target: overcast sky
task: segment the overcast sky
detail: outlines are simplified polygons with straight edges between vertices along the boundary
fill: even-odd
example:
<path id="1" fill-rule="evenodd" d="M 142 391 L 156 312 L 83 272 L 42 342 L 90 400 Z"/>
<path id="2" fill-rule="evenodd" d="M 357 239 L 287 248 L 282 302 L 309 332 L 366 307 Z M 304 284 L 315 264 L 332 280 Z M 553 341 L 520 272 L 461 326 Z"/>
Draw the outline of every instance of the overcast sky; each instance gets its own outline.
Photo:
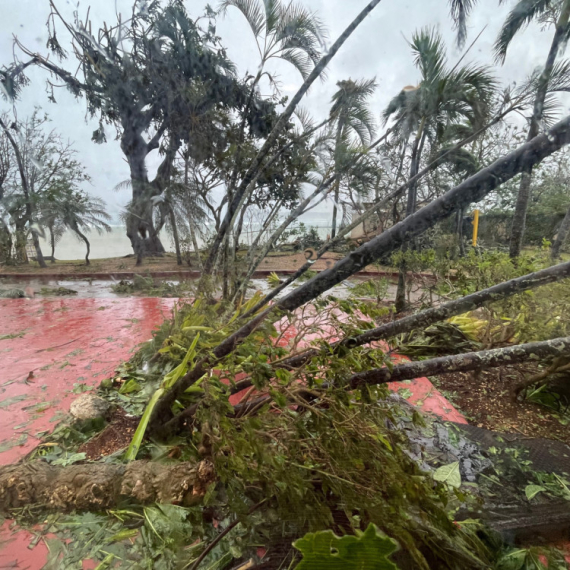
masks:
<path id="1" fill-rule="evenodd" d="M 302 103 L 317 119 L 326 117 L 336 82 L 342 79 L 376 78 L 379 86 L 372 103 L 378 117 L 389 100 L 406 85 L 417 84 L 418 77 L 406 39 L 417 29 L 426 26 L 436 26 L 447 41 L 449 59 L 451 66 L 462 54 L 455 48 L 455 35 L 448 11 L 448 0 L 384 0 L 359 27 L 330 64 L 326 82 L 316 82 Z M 91 143 L 91 135 L 98 123 L 86 116 L 85 100 L 77 100 L 62 88 L 56 94 L 57 104 L 50 103 L 45 92 L 46 73 L 36 69 L 30 72 L 31 83 L 24 91 L 15 107 L 20 120 L 39 106 L 51 116 L 53 126 L 74 143 L 80 158 L 92 178 L 92 185 L 86 189 L 107 201 L 109 212 L 116 216 L 128 198 L 128 191 L 114 192 L 113 187 L 130 176 L 117 141 L 111 138 L 104 146 Z M 49 13 L 48 0 L 0 0 L 0 65 L 12 61 L 12 36 L 16 35 L 27 48 L 46 54 L 47 31 L 45 25 Z M 549 45 L 551 33 L 541 31 L 538 26 L 531 26 L 513 42 L 504 66 L 496 69 L 496 75 L 504 84 L 523 80 L 534 68 L 543 64 Z M 493 64 L 492 47 L 499 29 L 514 1 L 499 6 L 498 0 L 480 0 L 470 19 L 468 44 L 484 29 L 482 35 L 465 60 Z M 230 8 L 225 19 L 218 21 L 218 31 L 241 75 L 247 71 L 256 72 L 258 65 L 258 53 L 247 23 L 238 10 Z M 329 30 L 329 46 L 369 0 L 298 0 L 302 4 L 318 14 Z M 130 14 L 133 0 L 80 0 L 79 9 L 82 15 L 90 4 L 93 28 L 104 21 L 114 24 L 116 10 L 126 17 Z M 301 84 L 300 75 L 284 62 L 273 62 L 271 70 L 279 75 L 283 94 L 292 96 Z M 187 0 L 185 4 L 191 16 L 202 15 L 206 0 Z M 55 0 L 62 13 L 71 20 L 78 1 Z M 158 161 L 156 157 L 149 157 L 149 169 L 151 176 Z M 5 102 L 0 102 L 0 110 L 8 112 L 12 108 Z M 65 34 L 59 29 L 60 42 L 65 45 Z M 73 59 L 67 62 L 68 69 L 73 69 Z"/>

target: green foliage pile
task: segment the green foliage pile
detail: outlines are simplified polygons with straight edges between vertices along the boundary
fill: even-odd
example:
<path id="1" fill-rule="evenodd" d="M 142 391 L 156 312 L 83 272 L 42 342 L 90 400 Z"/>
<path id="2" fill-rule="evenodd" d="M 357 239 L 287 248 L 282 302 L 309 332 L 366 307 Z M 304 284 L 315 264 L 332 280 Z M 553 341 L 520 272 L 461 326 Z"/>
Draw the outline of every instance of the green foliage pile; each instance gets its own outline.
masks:
<path id="1" fill-rule="evenodd" d="M 175 412 L 196 404 L 196 411 L 184 432 L 165 444 L 143 440 L 137 458 L 169 463 L 207 459 L 213 463 L 217 477 L 199 506 L 188 508 L 160 505 L 144 508 L 128 504 L 107 513 L 50 517 L 46 530 L 57 533 L 61 546 L 52 550 L 53 567 L 72 568 L 84 556 L 111 567 L 162 568 L 189 567 L 219 533 L 213 521 L 222 529 L 239 522 L 205 557 L 199 568 L 233 568 L 257 558 L 257 548 L 262 545 L 272 554 L 279 545 L 288 544 L 284 559 L 300 561 L 291 543 L 305 535 L 331 529 L 339 535 L 357 536 L 372 524 L 401 547 L 398 557 L 418 568 L 488 568 L 495 556 L 469 526 L 455 526 L 450 506 L 468 500 L 466 492 L 436 481 L 407 455 L 408 440 L 394 427 L 402 422 L 422 424 L 422 418 L 389 397 L 385 386 L 349 392 L 344 387 L 349 374 L 384 364 L 385 354 L 377 348 L 363 347 L 333 355 L 324 351 L 303 370 L 305 385 L 300 387 L 300 376 L 282 369 L 275 375 L 268 363 L 288 355 L 291 348 L 273 346 L 278 333 L 268 322 L 216 367 L 224 373 L 205 376 L 174 404 Z M 239 311 L 229 316 L 224 307 L 199 300 L 176 311 L 174 319 L 162 325 L 148 344 L 117 374 L 120 381 L 106 382 L 101 393 L 116 403 L 133 398 L 138 403 L 143 393 L 148 402 L 168 377 L 187 369 L 240 325 Z M 343 334 L 356 334 L 374 326 L 367 318 L 374 318 L 382 312 L 362 302 L 331 300 Z M 245 373 L 253 379 L 256 389 L 270 395 L 266 401 L 246 412 L 230 405 L 230 387 Z M 329 309 L 330 299 L 314 302 L 317 314 Z M 65 449 L 64 460 L 79 461 L 71 446 Z M 294 322 L 294 315 L 283 315 Z"/>
<path id="2" fill-rule="evenodd" d="M 437 254 L 433 249 L 420 252 L 412 251 L 398 255 L 398 260 L 405 258 L 406 265 L 410 271 L 429 271 L 433 273 L 436 282 L 431 286 L 434 292 L 445 298 L 460 298 L 508 280 L 538 271 L 553 264 L 547 252 L 550 244 L 546 242 L 541 250 L 535 252 L 531 255 L 523 255 L 514 262 L 507 253 L 496 250 L 484 250 L 470 249 L 465 256 L 457 260 L 452 260 L 447 256 Z M 509 328 L 504 334 L 499 334 L 485 342 L 488 346 L 494 342 L 503 342 L 508 341 L 520 343 L 546 340 L 570 335 L 570 280 L 566 279 L 555 283 L 521 293 L 487 305 L 487 317 L 491 322 L 493 328 L 500 326 Z"/>
<path id="3" fill-rule="evenodd" d="M 173 404 L 174 414 L 194 405 L 195 411 L 183 432 L 164 444 L 142 439 L 122 459 L 146 459 L 167 464 L 207 460 L 213 464 L 218 479 L 207 490 L 201 504 L 189 508 L 173 505 L 139 506 L 127 503 L 105 513 L 47 516 L 36 510 L 19 513 L 19 520 L 46 521 L 45 530 L 56 534 L 58 540 L 50 542 L 50 568 L 74 568 L 87 557 L 106 567 L 159 568 L 190 568 L 200 560 L 198 568 L 231 569 L 259 561 L 258 547 L 265 547 L 275 567 L 313 568 L 314 546 L 328 541 L 329 549 L 320 563 L 332 568 L 342 554 L 381 549 L 384 555 L 373 569 L 394 568 L 395 563 L 422 569 L 437 568 L 456 570 L 494 567 L 505 551 L 487 540 L 480 524 L 454 524 L 456 508 L 476 500 L 466 489 L 422 470 L 408 453 L 410 442 L 399 426 L 406 424 L 421 430 L 426 425 L 418 414 L 390 397 L 386 387 L 366 387 L 350 393 L 345 387 L 350 374 L 385 364 L 387 356 L 378 348 L 360 347 L 331 354 L 325 341 L 316 342 L 322 350 L 299 374 L 284 370 L 274 371 L 269 363 L 288 356 L 296 347 L 274 346 L 279 332 L 267 321 L 229 357 L 216 364 L 220 374 L 205 375 Z M 240 315 L 258 301 L 257 296 L 232 314 L 221 304 L 212 304 L 200 299 L 175 311 L 174 318 L 155 331 L 154 336 L 99 392 L 139 416 L 157 394 L 241 325 Z M 316 315 L 328 310 L 344 335 L 354 335 L 369 329 L 384 310 L 365 303 L 330 298 L 313 302 Z M 56 452 L 47 447 L 41 452 L 46 460 L 66 464 L 83 460 L 72 443 L 86 440 L 82 433 L 61 431 Z M 268 398 L 247 409 L 230 405 L 231 387 L 245 375 L 250 376 L 258 393 L 247 392 L 251 403 L 263 392 Z M 387 558 L 397 543 L 399 550 L 391 561 Z M 295 324 L 295 315 L 282 316 Z M 121 461 L 116 454 L 105 461 Z M 229 529 L 222 538 L 219 530 Z"/>
<path id="4" fill-rule="evenodd" d="M 189 295 L 194 289 L 193 283 L 182 281 L 178 283 L 174 283 L 167 281 L 156 280 L 150 276 L 135 275 L 132 281 L 126 280 L 122 280 L 115 284 L 111 287 L 112 291 L 119 294 L 138 295 L 142 295 L 156 297 L 184 297 Z"/>

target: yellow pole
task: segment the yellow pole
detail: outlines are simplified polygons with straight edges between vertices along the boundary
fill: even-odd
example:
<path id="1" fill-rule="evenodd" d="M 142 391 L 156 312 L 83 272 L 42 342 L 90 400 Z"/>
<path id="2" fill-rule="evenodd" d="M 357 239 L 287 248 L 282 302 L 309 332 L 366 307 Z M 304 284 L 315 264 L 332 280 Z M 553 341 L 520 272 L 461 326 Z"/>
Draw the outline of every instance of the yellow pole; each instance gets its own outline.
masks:
<path id="1" fill-rule="evenodd" d="M 473 236 L 472 243 L 473 247 L 477 247 L 478 236 L 479 222 L 479 216 L 480 212 L 477 208 L 475 211 L 474 209 L 473 228 Z"/>

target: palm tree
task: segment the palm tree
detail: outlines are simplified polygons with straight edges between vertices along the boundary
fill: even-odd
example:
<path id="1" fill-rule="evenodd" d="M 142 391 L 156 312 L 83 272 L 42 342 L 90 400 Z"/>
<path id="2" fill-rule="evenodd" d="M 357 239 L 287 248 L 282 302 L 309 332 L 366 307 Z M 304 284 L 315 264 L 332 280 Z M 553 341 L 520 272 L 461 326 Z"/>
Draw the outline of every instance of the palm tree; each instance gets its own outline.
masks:
<path id="1" fill-rule="evenodd" d="M 519 0 L 507 18 L 495 44 L 496 57 L 498 61 L 504 62 L 510 45 L 514 37 L 532 21 L 537 20 L 547 23 L 555 23 L 555 30 L 545 65 L 536 83 L 536 91 L 533 110 L 527 137 L 527 141 L 532 140 L 539 133 L 545 110 L 550 83 L 555 69 L 556 60 L 560 52 L 564 50 L 570 30 L 570 0 Z M 532 167 L 528 166 L 522 173 L 512 226 L 510 241 L 510 255 L 514 258 L 519 256 L 522 246 L 525 230 L 526 219 L 531 193 Z"/>
<path id="2" fill-rule="evenodd" d="M 90 196 L 84 192 L 66 185 L 53 190 L 40 206 L 41 214 L 40 226 L 53 227 L 62 226 L 67 228 L 85 243 L 87 249 L 85 258 L 86 265 L 90 265 L 89 257 L 90 253 L 90 242 L 85 234 L 94 229 L 100 234 L 111 231 L 111 226 L 107 223 L 111 218 L 105 208 L 105 204 L 101 199 Z"/>
<path id="3" fill-rule="evenodd" d="M 267 75 L 269 80 L 273 81 L 271 75 L 264 70 L 266 63 L 272 59 L 282 59 L 292 64 L 306 80 L 312 69 L 320 61 L 322 45 L 327 34 L 322 22 L 312 13 L 301 6 L 292 2 L 283 3 L 279 0 L 224 0 L 220 6 L 220 12 L 225 14 L 230 6 L 240 10 L 245 17 L 253 33 L 261 60 L 258 72 L 253 82 L 255 87 L 263 75 Z"/>
<path id="4" fill-rule="evenodd" d="M 280 116 L 276 124 L 267 137 L 263 145 L 245 173 L 233 196 L 229 202 L 227 210 L 218 232 L 213 241 L 208 257 L 204 266 L 204 273 L 210 273 L 215 265 L 222 242 L 226 240 L 226 235 L 230 230 L 236 215 L 242 204 L 250 186 L 262 170 L 266 159 L 278 138 L 286 127 L 300 102 L 311 86 L 323 73 L 330 62 L 357 28 L 372 11 L 377 7 L 381 0 L 372 0 L 367 4 L 319 60 Z M 268 0 L 263 2 L 266 8 L 277 3 L 273 0 Z M 239 4 L 256 4 L 258 0 L 243 0 Z"/>
<path id="5" fill-rule="evenodd" d="M 350 146 L 351 138 L 355 137 L 364 146 L 368 145 L 375 132 L 375 122 L 367 100 L 372 96 L 376 88 L 375 79 L 356 81 L 350 79 L 337 82 L 339 89 L 334 95 L 332 99 L 333 104 L 330 113 L 333 125 L 336 130 L 334 153 L 334 164 L 337 177 L 335 184 L 331 238 L 336 236 L 337 212 L 340 197 L 341 171 L 343 157 Z"/>
<path id="6" fill-rule="evenodd" d="M 241 124 L 235 159 L 227 190 L 228 202 L 231 202 L 237 186 L 239 174 L 243 169 L 243 145 L 245 133 L 247 111 L 252 102 L 260 81 L 265 76 L 273 87 L 277 89 L 277 85 L 271 73 L 265 69 L 268 62 L 275 58 L 289 62 L 301 75 L 304 81 L 308 79 L 312 71 L 321 59 L 321 52 L 327 33 L 320 20 L 312 13 L 303 7 L 292 2 L 277 0 L 224 0 L 220 6 L 220 13 L 225 14 L 230 6 L 240 10 L 246 19 L 252 31 L 260 57 L 259 69 L 256 75 L 250 77 L 250 95 L 245 107 Z M 233 255 L 229 250 L 229 237 L 238 218 L 238 210 L 247 208 L 248 199 L 241 201 L 238 207 L 227 220 L 228 224 L 225 228 L 224 243 L 225 267 Z"/>
<path id="7" fill-rule="evenodd" d="M 486 122 L 496 89 L 496 83 L 486 67 L 478 67 L 471 65 L 457 66 L 448 70 L 445 46 L 441 34 L 427 28 L 413 34 L 410 46 L 415 57 L 415 64 L 421 75 L 419 85 L 405 87 L 389 104 L 384 113 L 385 122 L 391 118 L 395 118 L 395 136 L 406 144 L 412 136 L 411 153 L 410 179 L 417 176 L 426 141 L 431 142 L 432 150 L 435 149 L 451 126 L 466 122 L 472 126 L 474 131 Z M 405 269 L 401 267 L 396 304 L 397 311 L 403 310 L 405 305 Z M 411 184 L 408 190 L 406 216 L 412 215 L 416 211 L 417 193 L 417 184 Z"/>

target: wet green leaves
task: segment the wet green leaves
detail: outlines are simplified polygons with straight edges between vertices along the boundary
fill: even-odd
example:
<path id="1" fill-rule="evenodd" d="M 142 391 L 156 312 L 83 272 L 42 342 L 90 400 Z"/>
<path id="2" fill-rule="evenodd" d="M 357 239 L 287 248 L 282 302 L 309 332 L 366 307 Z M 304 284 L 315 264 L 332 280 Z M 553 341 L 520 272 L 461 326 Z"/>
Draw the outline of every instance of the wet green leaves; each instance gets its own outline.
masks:
<path id="1" fill-rule="evenodd" d="M 387 558 L 398 549 L 397 542 L 384 535 L 375 525 L 370 524 L 365 532 L 357 532 L 356 536 L 344 536 L 340 538 L 330 530 L 307 534 L 293 544 L 303 555 L 303 559 L 295 570 L 397 570 L 397 566 Z"/>
<path id="2" fill-rule="evenodd" d="M 459 465 L 459 462 L 453 462 L 453 463 L 446 465 L 439 468 L 433 473 L 433 477 L 436 481 L 448 484 L 452 487 L 459 488 L 461 485 L 461 477 Z"/>

